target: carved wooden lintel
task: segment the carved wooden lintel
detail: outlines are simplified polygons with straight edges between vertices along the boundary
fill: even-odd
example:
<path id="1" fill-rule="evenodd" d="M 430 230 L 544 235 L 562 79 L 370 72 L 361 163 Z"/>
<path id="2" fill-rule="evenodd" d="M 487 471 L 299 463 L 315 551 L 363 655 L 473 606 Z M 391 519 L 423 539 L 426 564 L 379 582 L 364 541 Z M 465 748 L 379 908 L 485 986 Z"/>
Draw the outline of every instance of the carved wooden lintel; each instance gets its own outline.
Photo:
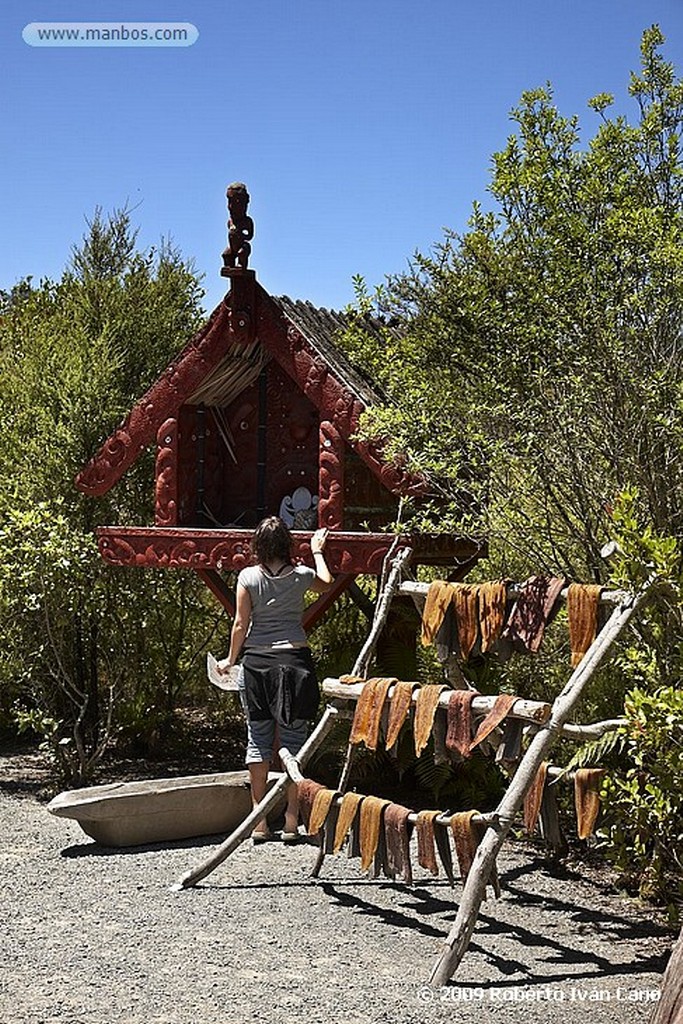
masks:
<path id="1" fill-rule="evenodd" d="M 240 570 L 251 563 L 250 540 L 253 530 L 144 527 L 109 527 L 100 527 L 97 532 L 100 554 L 109 564 L 124 566 L 144 566 L 158 568 L 213 568 L 223 572 Z M 333 532 L 329 537 L 326 548 L 327 561 L 333 574 L 380 574 L 386 554 L 395 540 L 394 534 Z M 400 539 L 414 548 L 413 564 L 418 564 L 436 559 L 446 564 L 459 560 L 472 550 L 473 542 L 451 537 L 419 535 Z M 294 556 L 296 562 L 313 565 L 310 544 L 311 533 L 294 531 Z"/>

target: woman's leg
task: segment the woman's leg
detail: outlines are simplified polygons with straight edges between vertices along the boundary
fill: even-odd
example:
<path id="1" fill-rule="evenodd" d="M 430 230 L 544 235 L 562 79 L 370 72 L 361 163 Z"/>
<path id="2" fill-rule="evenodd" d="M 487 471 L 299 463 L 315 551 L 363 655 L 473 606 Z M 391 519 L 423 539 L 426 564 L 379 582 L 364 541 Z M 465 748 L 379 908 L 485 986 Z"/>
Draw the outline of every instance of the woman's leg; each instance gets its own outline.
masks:
<path id="1" fill-rule="evenodd" d="M 266 794 L 268 772 L 270 767 L 270 762 L 264 761 L 258 762 L 250 762 L 247 766 L 249 771 L 251 791 L 252 805 L 255 806 L 263 799 Z M 262 834 L 267 835 L 269 831 L 267 820 L 265 817 L 255 828 L 253 834 Z"/>
<path id="2" fill-rule="evenodd" d="M 254 807 L 259 804 L 266 794 L 268 773 L 270 768 L 270 758 L 272 750 L 275 730 L 274 720 L 252 721 L 249 714 L 245 690 L 244 672 L 242 670 L 238 683 L 238 691 L 245 715 L 247 730 L 247 743 L 245 761 L 249 773 L 252 803 Z M 253 835 L 268 835 L 269 829 L 266 817 L 253 830 Z"/>
<path id="3" fill-rule="evenodd" d="M 281 744 L 293 754 L 297 754 L 307 737 L 308 733 L 308 726 L 305 720 L 297 720 L 288 726 L 279 725 Z M 299 818 L 298 795 L 297 787 L 293 782 L 287 789 L 287 805 L 285 811 L 284 833 L 292 834 L 297 832 Z"/>

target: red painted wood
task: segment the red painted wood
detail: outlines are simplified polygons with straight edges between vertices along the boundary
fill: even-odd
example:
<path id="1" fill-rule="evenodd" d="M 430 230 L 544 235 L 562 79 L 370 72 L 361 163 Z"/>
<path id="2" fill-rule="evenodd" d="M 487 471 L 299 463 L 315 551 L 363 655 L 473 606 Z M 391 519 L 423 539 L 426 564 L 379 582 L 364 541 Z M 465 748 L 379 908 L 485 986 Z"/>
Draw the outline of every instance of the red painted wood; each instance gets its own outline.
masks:
<path id="1" fill-rule="evenodd" d="M 175 526 L 178 522 L 178 482 L 177 478 L 178 454 L 178 423 L 174 417 L 170 417 L 161 426 L 157 434 L 157 451 L 155 473 L 155 522 L 157 526 Z"/>
<path id="2" fill-rule="evenodd" d="M 257 285 L 259 317 L 258 335 L 287 373 L 320 411 L 321 418 L 329 420 L 358 453 L 374 473 L 379 476 L 385 487 L 393 493 L 420 495 L 426 492 L 426 481 L 408 473 L 399 467 L 383 462 L 381 452 L 372 444 L 359 442 L 353 439 L 358 429 L 360 416 L 364 409 L 363 403 L 342 384 L 314 350 L 302 333 L 285 317 L 281 309 L 261 287 Z"/>
<path id="3" fill-rule="evenodd" d="M 200 579 L 203 581 L 226 611 L 230 617 L 234 617 L 235 613 L 235 603 L 233 593 L 216 570 L 212 569 L 202 569 L 200 568 L 195 570 Z"/>
<path id="4" fill-rule="evenodd" d="M 353 574 L 340 574 L 335 579 L 330 589 L 315 600 L 305 611 L 303 617 L 303 624 L 306 631 L 311 631 L 340 595 L 348 589 L 357 576 Z"/>
<path id="5" fill-rule="evenodd" d="M 87 495 L 96 496 L 106 493 L 135 461 L 142 450 L 153 442 L 160 423 L 175 415 L 186 397 L 192 394 L 227 351 L 230 342 L 229 311 L 222 302 L 214 311 L 206 325 L 194 336 L 179 356 L 166 368 L 158 379 L 134 407 L 121 425 L 109 438 L 76 478 L 76 486 Z"/>
<path id="6" fill-rule="evenodd" d="M 318 518 L 319 526 L 334 530 L 342 530 L 344 523 L 344 490 L 345 444 L 339 432 L 330 421 L 326 420 L 320 423 L 319 474 L 319 495 Z"/>
<path id="7" fill-rule="evenodd" d="M 213 568 L 222 571 L 238 571 L 251 563 L 250 539 L 252 530 L 218 530 L 183 528 L 139 527 L 110 527 L 97 529 L 99 549 L 103 558 L 111 565 L 181 568 Z M 333 574 L 379 574 L 384 558 L 394 540 L 394 535 L 385 533 L 354 533 L 336 532 L 330 535 L 326 548 L 327 561 Z M 414 535 L 401 538 L 414 549 L 413 563 L 447 565 L 468 559 L 478 552 L 483 556 L 485 548 L 472 541 L 443 535 L 434 536 Z M 310 544 L 311 533 L 298 532 L 293 533 L 295 561 L 313 566 Z"/>

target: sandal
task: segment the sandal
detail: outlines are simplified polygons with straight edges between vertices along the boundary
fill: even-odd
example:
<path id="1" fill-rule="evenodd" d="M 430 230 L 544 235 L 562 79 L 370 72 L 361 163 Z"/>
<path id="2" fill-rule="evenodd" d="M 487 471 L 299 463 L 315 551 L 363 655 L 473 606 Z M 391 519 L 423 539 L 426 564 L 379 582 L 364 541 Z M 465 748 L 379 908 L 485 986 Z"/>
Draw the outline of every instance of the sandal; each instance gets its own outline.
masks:
<path id="1" fill-rule="evenodd" d="M 271 833 L 262 831 L 254 830 L 251 834 L 251 838 L 254 845 L 259 845 L 268 842 L 271 838 Z"/>
<path id="2" fill-rule="evenodd" d="M 298 831 L 293 832 L 289 832 L 283 831 L 281 834 L 281 838 L 283 843 L 291 845 L 297 843 L 300 837 Z"/>

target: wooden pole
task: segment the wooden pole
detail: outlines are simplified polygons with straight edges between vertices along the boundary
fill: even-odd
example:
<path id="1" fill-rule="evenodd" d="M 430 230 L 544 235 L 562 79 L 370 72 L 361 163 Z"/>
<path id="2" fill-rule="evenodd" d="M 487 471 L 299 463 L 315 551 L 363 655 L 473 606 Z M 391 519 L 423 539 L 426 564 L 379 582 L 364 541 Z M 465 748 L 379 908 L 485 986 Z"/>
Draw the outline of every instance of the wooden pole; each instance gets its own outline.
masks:
<path id="1" fill-rule="evenodd" d="M 262 800 L 224 842 L 207 858 L 196 867 L 188 871 L 171 887 L 172 891 L 178 891 L 193 886 L 206 877 L 228 857 L 251 833 L 254 828 L 275 805 L 290 783 L 290 775 L 285 771 Z M 304 765 L 321 744 L 331 729 L 339 713 L 337 708 L 328 706 L 317 725 L 298 753 L 297 758 L 300 765 Z"/>
<path id="2" fill-rule="evenodd" d="M 429 979 L 433 986 L 444 986 L 457 969 L 467 949 L 477 918 L 488 880 L 503 842 L 525 797 L 550 749 L 561 734 L 565 722 L 611 645 L 626 625 L 649 590 L 650 582 L 638 594 L 630 596 L 615 608 L 610 618 L 570 677 L 554 704 L 550 720 L 542 726 L 533 738 L 510 785 L 496 811 L 497 819 L 486 832 L 478 848 L 473 865 L 464 888 L 457 916 Z"/>
<path id="3" fill-rule="evenodd" d="M 564 737 L 579 740 L 583 740 L 596 739 L 601 737 L 606 733 L 627 724 L 627 719 L 623 718 L 619 718 L 588 724 L 582 724 L 568 723 L 563 726 L 562 730 Z"/>
<path id="4" fill-rule="evenodd" d="M 299 763 L 296 755 L 291 754 L 284 746 L 278 752 L 287 773 L 292 781 L 296 783 L 303 781 L 304 777 L 300 769 Z M 472 822 L 491 825 L 497 821 L 497 812 L 479 813 L 472 815 Z M 450 825 L 454 815 L 447 813 L 443 813 L 434 819 L 436 823 L 446 826 Z M 414 824 L 418 821 L 418 812 L 410 812 L 407 820 Z M 343 797 L 341 794 L 335 798 L 335 804 L 341 804 Z"/>
<path id="5" fill-rule="evenodd" d="M 366 673 L 377 644 L 379 635 L 386 622 L 392 599 L 399 586 L 403 569 L 407 566 L 413 553 L 411 548 L 405 547 L 397 553 L 383 587 L 377 599 L 371 629 L 351 671 L 352 675 L 360 676 Z M 338 788 L 341 792 L 345 792 L 350 775 L 355 748 L 352 744 L 348 744 L 345 759 L 339 781 Z"/>
<path id="6" fill-rule="evenodd" d="M 409 562 L 413 552 L 411 548 L 405 547 L 396 554 L 394 561 L 376 605 L 372 626 L 350 674 L 361 676 L 365 675 L 375 650 L 380 633 L 386 622 L 393 597 L 399 587 L 402 570 Z"/>
<path id="7" fill-rule="evenodd" d="M 399 593 L 417 598 L 426 598 L 431 583 L 406 580 L 399 585 Z M 627 601 L 630 596 L 627 592 L 618 590 L 612 591 L 604 590 L 600 596 L 600 603 L 620 605 Z M 521 587 L 516 583 L 509 583 L 507 589 L 508 597 L 514 599 L 520 593 Z M 560 595 L 561 599 L 566 600 L 568 588 L 564 588 Z"/>
<path id="8" fill-rule="evenodd" d="M 680 1024 L 683 1020 L 683 929 L 676 943 L 663 978 L 660 994 L 660 1000 L 651 1018 L 650 1024 Z"/>
<path id="9" fill-rule="evenodd" d="M 538 724 L 547 721 L 551 713 L 551 705 L 545 702 L 535 701 L 518 698 L 513 705 L 508 717 L 516 718 Z M 354 702 L 358 700 L 366 683 L 344 683 L 334 678 L 327 678 L 323 681 L 322 688 L 323 693 L 326 697 Z M 496 700 L 496 695 L 479 695 L 472 698 L 472 713 L 476 716 L 485 716 L 493 707 Z M 447 707 L 452 691 L 444 690 L 439 697 L 439 706 Z M 391 701 L 395 691 L 395 687 L 390 687 L 386 698 Z M 417 690 L 412 697 L 413 704 L 417 701 Z"/>

